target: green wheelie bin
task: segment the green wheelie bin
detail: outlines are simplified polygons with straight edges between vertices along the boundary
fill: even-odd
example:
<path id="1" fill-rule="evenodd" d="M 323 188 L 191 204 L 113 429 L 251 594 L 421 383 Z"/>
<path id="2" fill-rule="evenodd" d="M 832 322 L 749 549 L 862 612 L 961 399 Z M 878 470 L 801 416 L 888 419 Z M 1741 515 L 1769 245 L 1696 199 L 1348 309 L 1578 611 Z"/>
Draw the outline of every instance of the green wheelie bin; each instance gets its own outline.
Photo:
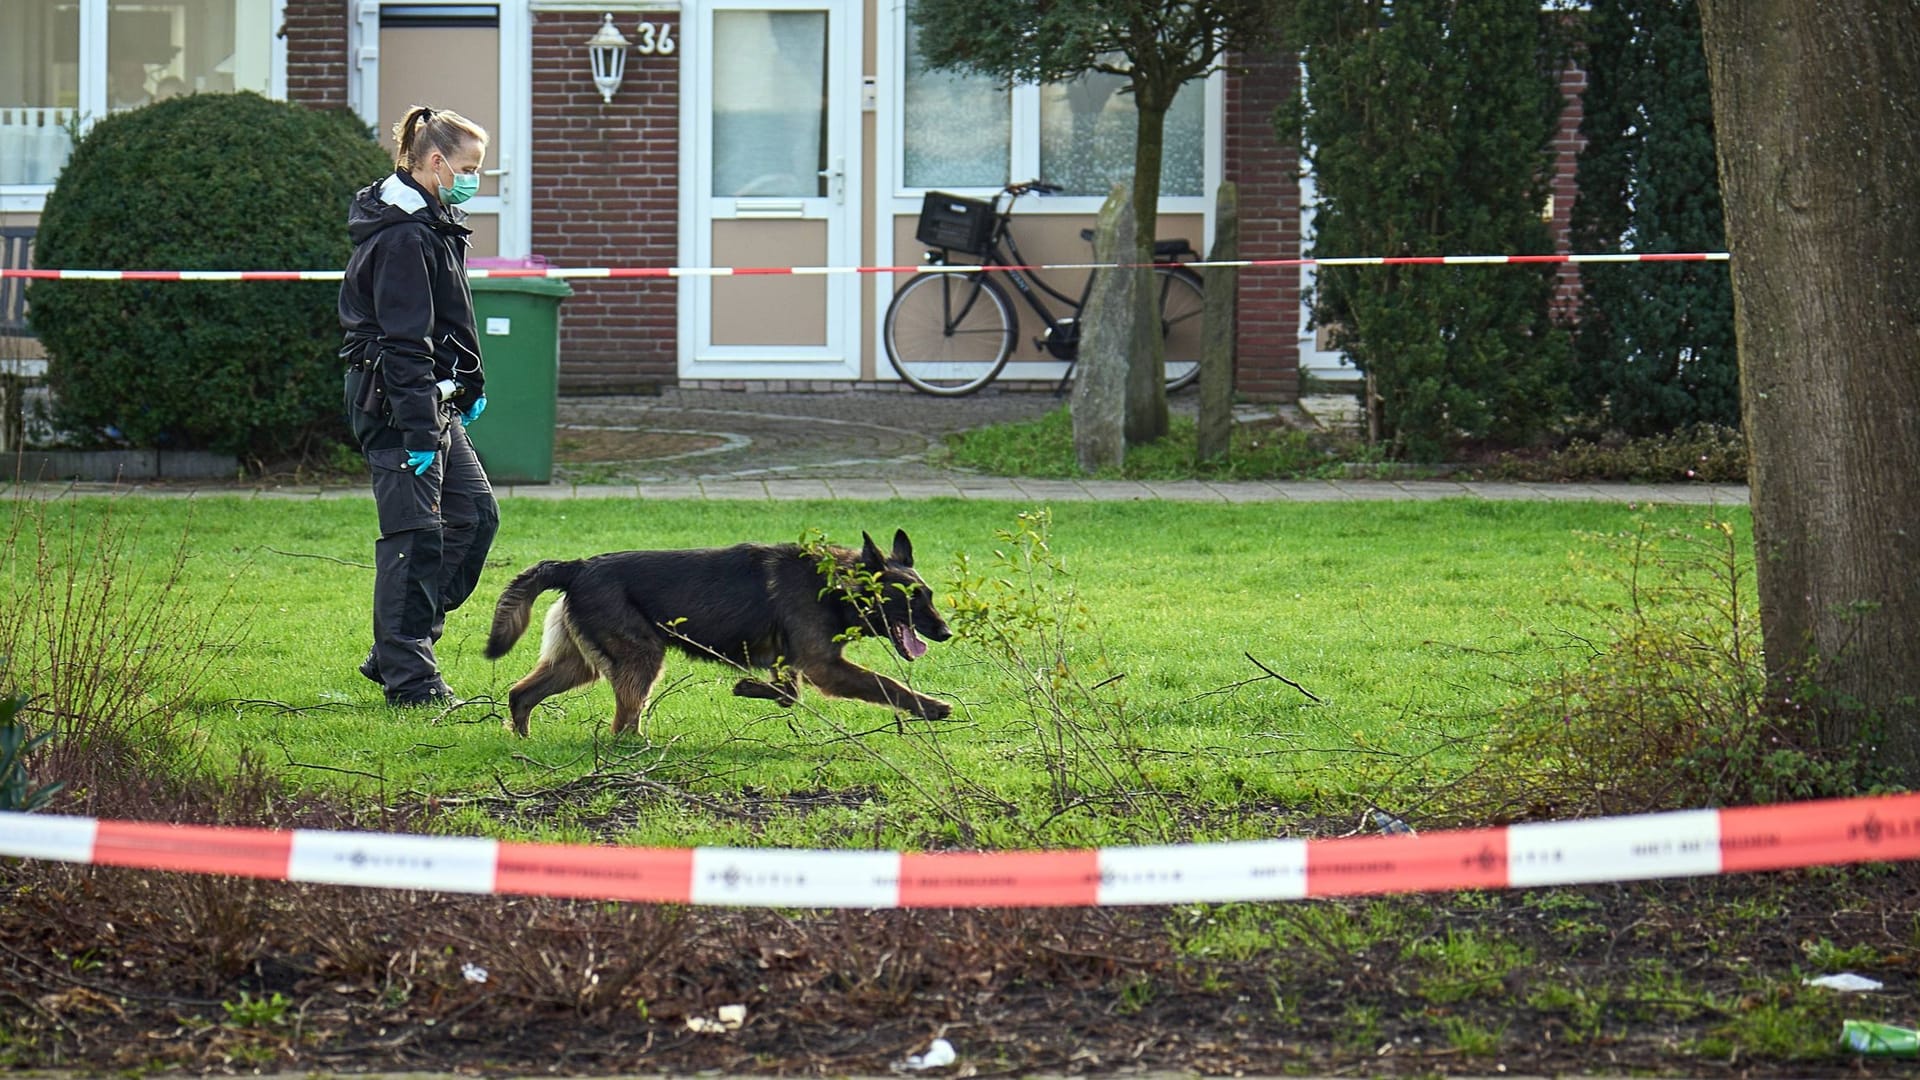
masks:
<path id="1" fill-rule="evenodd" d="M 557 404 L 560 302 L 573 292 L 564 280 L 527 277 L 523 278 L 478 278 L 470 280 L 486 375 L 487 409 L 469 430 L 469 437 L 492 482 L 499 485 L 551 483 Z"/>

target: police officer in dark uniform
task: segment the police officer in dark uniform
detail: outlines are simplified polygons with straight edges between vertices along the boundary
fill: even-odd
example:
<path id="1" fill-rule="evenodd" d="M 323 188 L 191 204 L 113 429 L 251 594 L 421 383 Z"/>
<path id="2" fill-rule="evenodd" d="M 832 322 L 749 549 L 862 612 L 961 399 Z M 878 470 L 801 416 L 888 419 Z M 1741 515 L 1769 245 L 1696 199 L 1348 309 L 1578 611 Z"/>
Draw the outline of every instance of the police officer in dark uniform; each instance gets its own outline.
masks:
<path id="1" fill-rule="evenodd" d="M 393 129 L 398 151 L 394 173 L 356 193 L 348 216 L 353 248 L 339 297 L 348 421 L 370 465 L 379 526 L 373 605 L 373 645 L 359 671 L 383 687 L 390 705 L 455 704 L 459 701 L 441 676 L 434 651 L 448 614 L 474 591 L 499 524 L 498 504 L 465 432 L 486 407 L 485 381 L 465 265 L 469 234 L 457 205 L 475 194 L 488 140 L 486 131 L 457 113 L 416 105 Z"/>

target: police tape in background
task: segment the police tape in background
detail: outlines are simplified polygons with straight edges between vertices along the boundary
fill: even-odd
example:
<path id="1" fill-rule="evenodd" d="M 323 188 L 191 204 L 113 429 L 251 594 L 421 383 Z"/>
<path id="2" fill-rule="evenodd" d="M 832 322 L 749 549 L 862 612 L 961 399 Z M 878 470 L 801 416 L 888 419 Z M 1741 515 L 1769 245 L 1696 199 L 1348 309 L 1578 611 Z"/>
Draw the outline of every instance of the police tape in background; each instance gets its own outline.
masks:
<path id="1" fill-rule="evenodd" d="M 1411 835 L 1381 835 L 1321 840 L 1292 839 L 1052 851 L 947 853 L 709 848 L 677 849 L 534 844 L 459 837 L 173 825 L 0 812 L 0 855 L 93 864 L 386 888 L 713 905 L 832 908 L 1093 906 L 1294 899 L 1398 892 L 1542 886 L 1730 873 L 1920 857 L 1920 793 L 1737 809 L 1689 811 Z"/>
<path id="2" fill-rule="evenodd" d="M 1192 269 L 1436 265 L 1534 265 L 1598 263 L 1728 261 L 1728 252 L 1690 253 L 1616 253 L 1529 255 L 1484 255 L 1306 258 L 1255 260 L 1192 261 L 1179 263 L 1065 263 L 991 267 L 996 271 L 1058 271 L 1151 266 L 1182 266 Z M 620 267 L 568 268 L 550 267 L 469 269 L 469 278 L 639 279 L 768 275 L 906 274 L 925 272 L 972 272 L 982 268 L 972 264 L 854 267 L 799 266 L 795 267 Z M 208 281 L 342 281 L 342 270 L 273 271 L 48 269 L 0 269 L 0 280 L 8 277 L 45 280 Z"/>

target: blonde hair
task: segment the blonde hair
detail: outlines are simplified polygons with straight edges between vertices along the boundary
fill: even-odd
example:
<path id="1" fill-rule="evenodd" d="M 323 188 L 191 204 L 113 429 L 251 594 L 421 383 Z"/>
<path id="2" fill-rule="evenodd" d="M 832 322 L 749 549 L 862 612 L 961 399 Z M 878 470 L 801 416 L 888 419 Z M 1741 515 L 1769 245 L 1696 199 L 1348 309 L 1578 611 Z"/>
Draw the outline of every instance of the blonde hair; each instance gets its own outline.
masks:
<path id="1" fill-rule="evenodd" d="M 484 151 L 490 137 L 485 129 L 454 111 L 416 105 L 408 110 L 400 121 L 393 125 L 392 134 L 397 150 L 394 164 L 401 169 L 412 169 L 429 153 L 435 151 L 450 159 L 461 149 L 476 144 Z"/>

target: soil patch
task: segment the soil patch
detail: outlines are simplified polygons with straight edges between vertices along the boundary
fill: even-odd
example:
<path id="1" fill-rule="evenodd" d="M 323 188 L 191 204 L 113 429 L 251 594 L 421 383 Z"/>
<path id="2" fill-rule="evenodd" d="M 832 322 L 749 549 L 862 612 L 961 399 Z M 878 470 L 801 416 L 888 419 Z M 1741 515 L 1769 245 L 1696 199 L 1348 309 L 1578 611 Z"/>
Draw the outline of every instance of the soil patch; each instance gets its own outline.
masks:
<path id="1" fill-rule="evenodd" d="M 1900 865 L 1529 891 L 1128 909 L 879 911 L 758 911 L 378 891 L 27 862 L 1 867 L 0 1062 L 18 1066 L 148 1071 L 455 1070 L 472 1072 L 878 1074 L 942 1036 L 960 1052 L 955 1066 L 929 1075 L 985 1076 L 1173 1069 L 1208 1074 L 1347 1073 L 1401 1075 L 1583 1072 L 1808 1077 L 1901 1071 L 1838 1051 L 1841 1018 L 1910 1022 L 1920 1011 L 1920 869 Z M 432 831 L 430 810 L 385 808 L 364 821 L 342 821 L 317 806 L 258 812 L 273 823 Z M 1801 987 L 1800 978 L 1842 965 L 1885 982 L 1880 994 L 1843 995 Z M 859 794 L 816 792 L 796 799 L 833 802 Z M 731 1027 L 722 1007 L 743 1006 L 745 1019 Z"/>
<path id="2" fill-rule="evenodd" d="M 729 444 L 724 437 L 705 433 L 607 428 L 567 427 L 557 430 L 554 451 L 556 462 L 574 464 L 637 461 L 671 457 L 719 448 Z"/>

